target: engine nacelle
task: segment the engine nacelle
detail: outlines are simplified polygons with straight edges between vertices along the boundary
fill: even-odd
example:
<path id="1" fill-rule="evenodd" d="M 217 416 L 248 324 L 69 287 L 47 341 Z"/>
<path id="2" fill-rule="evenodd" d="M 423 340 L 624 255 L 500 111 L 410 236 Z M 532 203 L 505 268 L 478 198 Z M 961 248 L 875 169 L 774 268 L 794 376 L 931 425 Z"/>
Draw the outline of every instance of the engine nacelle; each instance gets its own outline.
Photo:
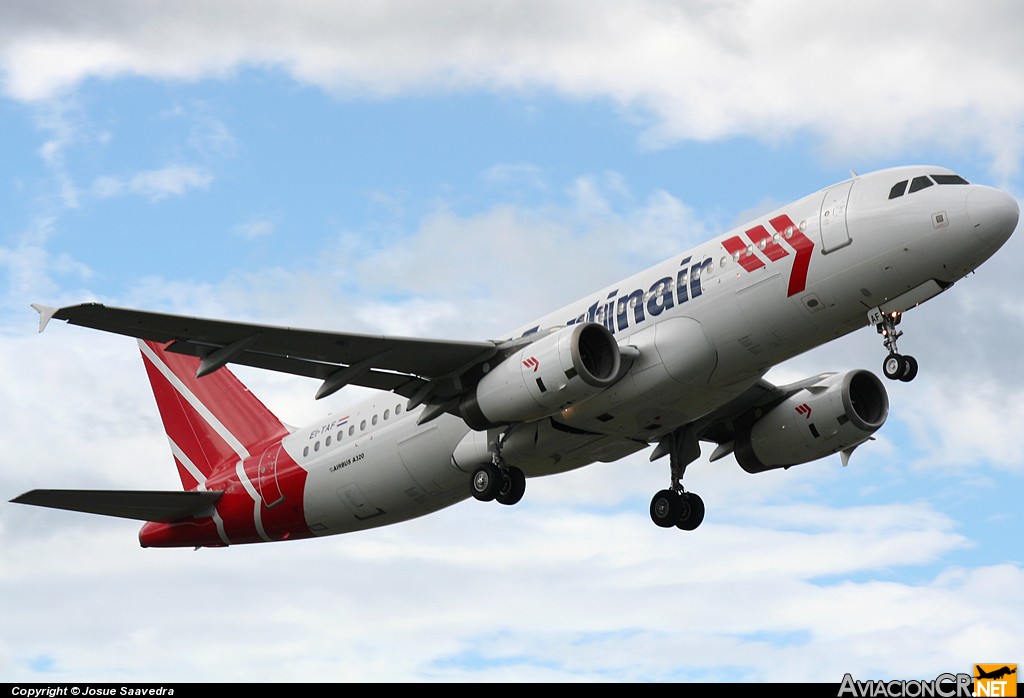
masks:
<path id="1" fill-rule="evenodd" d="M 481 378 L 472 394 L 464 398 L 459 408 L 463 418 L 472 429 L 481 430 L 499 425 L 540 419 L 597 394 L 612 384 L 620 377 L 621 355 L 615 339 L 603 325 L 591 322 L 572 325 L 546 335 L 517 351 L 492 368 Z"/>
<path id="2" fill-rule="evenodd" d="M 753 414 L 748 417 L 757 420 L 737 435 L 734 450 L 737 461 L 746 472 L 753 473 L 805 463 L 857 446 L 865 441 L 884 424 L 888 413 L 888 398 L 885 388 L 875 375 L 866 370 L 854 370 L 832 375 L 814 385 L 800 390 L 761 416 Z"/>

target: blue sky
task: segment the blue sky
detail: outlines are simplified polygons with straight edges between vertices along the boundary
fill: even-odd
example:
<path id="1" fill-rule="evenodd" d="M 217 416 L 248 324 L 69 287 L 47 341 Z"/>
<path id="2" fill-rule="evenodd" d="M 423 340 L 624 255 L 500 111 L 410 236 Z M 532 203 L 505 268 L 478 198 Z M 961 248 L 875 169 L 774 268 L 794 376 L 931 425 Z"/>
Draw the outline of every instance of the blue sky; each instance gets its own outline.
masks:
<path id="1" fill-rule="evenodd" d="M 13 2 L 0 36 L 0 394 L 7 418 L 1 426 L 0 493 L 6 500 L 34 487 L 174 488 L 177 479 L 133 342 L 60 325 L 39 336 L 29 304 L 85 301 L 326 329 L 489 339 L 773 207 L 861 171 L 916 162 L 937 163 L 1021 197 L 1024 145 L 1023 23 L 1013 2 L 864 4 L 735 2 L 535 3 L 125 3 L 112 0 L 93 4 Z M 1017 436 L 1024 428 L 1024 381 L 1016 348 L 1024 341 L 1015 238 L 977 273 L 906 317 L 901 348 L 919 358 L 923 372 L 913 384 L 890 384 L 890 421 L 843 469 L 837 457 L 784 472 L 747 476 L 729 459 L 692 465 L 686 480 L 708 502 L 708 520 L 694 536 L 673 535 L 650 524 L 646 506 L 666 476 L 645 454 L 531 482 L 525 501 L 509 509 L 465 502 L 437 515 L 382 530 L 306 542 L 197 552 L 139 550 L 135 524 L 8 505 L 0 507 L 0 677 L 13 681 L 252 680 L 839 681 L 846 671 L 858 678 L 929 678 L 979 662 L 1021 662 L 1024 589 L 1019 498 L 1024 472 Z M 287 422 L 301 424 L 364 396 L 354 388 L 314 403 L 315 383 L 242 369 L 238 373 Z M 866 329 L 781 365 L 770 377 L 780 382 L 858 366 L 878 371 L 885 352 L 873 330 Z"/>

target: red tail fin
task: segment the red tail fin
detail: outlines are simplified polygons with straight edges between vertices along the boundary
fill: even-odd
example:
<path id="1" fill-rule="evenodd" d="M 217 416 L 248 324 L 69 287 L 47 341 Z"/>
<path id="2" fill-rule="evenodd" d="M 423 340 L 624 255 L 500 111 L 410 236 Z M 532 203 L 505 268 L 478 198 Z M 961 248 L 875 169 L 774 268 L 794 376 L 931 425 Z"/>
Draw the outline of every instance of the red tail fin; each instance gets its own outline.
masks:
<path id="1" fill-rule="evenodd" d="M 144 362 L 184 489 L 191 490 L 210 476 L 212 472 L 225 464 L 233 464 L 286 435 L 288 430 L 228 369 L 222 368 L 202 378 L 195 378 L 200 359 L 166 351 L 166 345 L 139 339 Z"/>

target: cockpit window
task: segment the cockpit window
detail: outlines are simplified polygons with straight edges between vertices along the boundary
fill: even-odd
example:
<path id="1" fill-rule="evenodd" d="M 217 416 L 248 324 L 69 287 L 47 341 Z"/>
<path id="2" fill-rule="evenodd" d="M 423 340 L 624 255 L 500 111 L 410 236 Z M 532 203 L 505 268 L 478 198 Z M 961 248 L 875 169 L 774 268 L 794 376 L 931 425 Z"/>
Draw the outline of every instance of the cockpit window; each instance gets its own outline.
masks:
<path id="1" fill-rule="evenodd" d="M 922 190 L 935 184 L 944 185 L 964 185 L 969 184 L 968 181 L 958 175 L 952 174 L 934 174 L 929 176 L 919 176 L 910 181 L 909 191 L 908 188 L 908 180 L 900 181 L 891 188 L 888 198 L 891 200 L 902 196 L 906 193 L 913 193 Z"/>
<path id="2" fill-rule="evenodd" d="M 909 189 L 909 193 L 913 193 L 933 185 L 933 182 L 928 177 L 922 176 L 914 178 L 911 182 Z"/>
<path id="3" fill-rule="evenodd" d="M 930 176 L 937 184 L 942 185 L 952 184 L 955 185 L 965 185 L 970 183 L 968 181 L 958 175 L 952 174 L 934 174 Z"/>

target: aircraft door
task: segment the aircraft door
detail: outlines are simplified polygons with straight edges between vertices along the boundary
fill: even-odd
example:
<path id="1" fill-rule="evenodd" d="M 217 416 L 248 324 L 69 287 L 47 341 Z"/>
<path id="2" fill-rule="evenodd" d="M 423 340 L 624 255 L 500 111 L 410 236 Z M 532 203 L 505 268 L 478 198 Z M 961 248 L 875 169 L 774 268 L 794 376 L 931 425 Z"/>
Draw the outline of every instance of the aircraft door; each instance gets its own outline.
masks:
<path id="1" fill-rule="evenodd" d="M 276 444 L 266 449 L 260 459 L 258 467 L 258 476 L 257 483 L 264 505 L 269 509 L 284 501 L 284 495 L 280 488 L 277 475 L 278 458 L 281 450 L 281 444 Z"/>
<path id="2" fill-rule="evenodd" d="M 847 226 L 847 208 L 854 179 L 827 190 L 824 197 L 820 213 L 820 232 L 822 244 L 822 253 L 827 254 L 846 246 L 852 243 Z"/>

